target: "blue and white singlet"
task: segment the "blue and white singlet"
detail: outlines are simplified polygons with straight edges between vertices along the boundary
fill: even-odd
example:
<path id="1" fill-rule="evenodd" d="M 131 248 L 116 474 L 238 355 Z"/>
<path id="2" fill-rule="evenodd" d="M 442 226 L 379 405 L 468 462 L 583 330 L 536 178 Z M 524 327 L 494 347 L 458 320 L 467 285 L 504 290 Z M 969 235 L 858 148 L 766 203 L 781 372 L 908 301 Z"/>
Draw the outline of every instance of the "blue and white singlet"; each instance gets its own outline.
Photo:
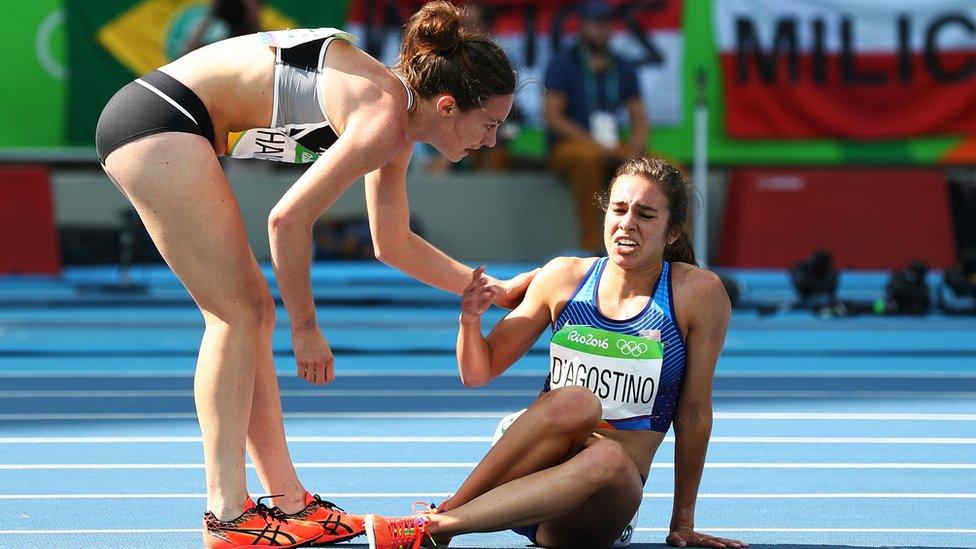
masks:
<path id="1" fill-rule="evenodd" d="M 653 403 L 649 417 L 636 418 L 625 422 L 601 423 L 599 427 L 624 430 L 650 430 L 664 432 L 668 430 L 676 411 L 686 363 L 686 346 L 676 321 L 673 302 L 670 262 L 663 262 L 662 269 L 652 295 L 644 309 L 634 317 L 624 320 L 610 319 L 600 313 L 598 305 L 598 287 L 608 259 L 604 256 L 594 262 L 561 312 L 552 328 L 553 335 L 566 324 L 589 326 L 613 332 L 637 336 L 642 330 L 655 329 L 660 330 L 664 351 L 658 394 Z M 550 378 L 546 378 L 544 392 L 550 391 Z"/>

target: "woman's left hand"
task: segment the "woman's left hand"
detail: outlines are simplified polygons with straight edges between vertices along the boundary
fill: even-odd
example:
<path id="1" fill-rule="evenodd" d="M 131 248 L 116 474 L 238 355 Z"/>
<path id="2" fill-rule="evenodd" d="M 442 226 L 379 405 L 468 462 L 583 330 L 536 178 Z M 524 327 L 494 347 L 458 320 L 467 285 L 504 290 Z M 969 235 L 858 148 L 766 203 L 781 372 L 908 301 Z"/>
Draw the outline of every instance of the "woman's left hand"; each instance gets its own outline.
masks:
<path id="1" fill-rule="evenodd" d="M 521 302 L 528 287 L 534 277 L 541 270 L 537 268 L 532 271 L 522 273 L 508 280 L 499 280 L 489 277 L 489 285 L 498 287 L 498 291 L 493 302 L 497 306 L 509 309 L 516 307 Z"/>
<path id="2" fill-rule="evenodd" d="M 691 529 L 680 528 L 682 529 L 672 530 L 666 539 L 666 543 L 671 546 L 678 547 L 702 547 L 725 548 L 735 548 L 748 547 L 749 544 L 741 541 L 713 536 L 696 532 Z"/>

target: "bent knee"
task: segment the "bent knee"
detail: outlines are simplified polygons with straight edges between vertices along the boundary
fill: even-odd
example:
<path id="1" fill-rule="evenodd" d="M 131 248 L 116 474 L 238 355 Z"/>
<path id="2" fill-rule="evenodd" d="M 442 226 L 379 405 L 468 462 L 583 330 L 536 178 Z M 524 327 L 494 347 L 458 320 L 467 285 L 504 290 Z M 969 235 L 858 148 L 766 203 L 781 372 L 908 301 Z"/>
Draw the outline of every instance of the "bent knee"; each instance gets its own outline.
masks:
<path id="1" fill-rule="evenodd" d="M 602 439 L 591 444 L 576 456 L 573 459 L 581 469 L 580 474 L 582 478 L 599 487 L 605 486 L 620 482 L 629 482 L 629 475 L 636 471 L 635 465 L 623 447 L 615 441 L 607 439 Z"/>
<path id="2" fill-rule="evenodd" d="M 548 427 L 555 430 L 572 432 L 591 431 L 596 427 L 602 417 L 602 405 L 597 397 L 588 388 L 571 386 L 557 389 L 550 392 L 545 396 L 544 419 Z"/>

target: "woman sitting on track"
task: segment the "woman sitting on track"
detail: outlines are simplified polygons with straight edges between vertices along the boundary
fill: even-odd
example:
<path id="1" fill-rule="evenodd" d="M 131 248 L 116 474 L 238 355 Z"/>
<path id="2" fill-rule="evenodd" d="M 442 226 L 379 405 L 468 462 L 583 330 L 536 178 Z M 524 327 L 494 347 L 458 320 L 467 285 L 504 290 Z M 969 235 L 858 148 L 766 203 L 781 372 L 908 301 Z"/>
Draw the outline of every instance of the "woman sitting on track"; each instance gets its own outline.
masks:
<path id="1" fill-rule="evenodd" d="M 298 479 L 286 446 L 272 347 L 275 304 L 250 247 L 235 197 L 217 159 L 222 155 L 312 164 L 271 211 L 269 231 L 275 276 L 291 322 L 292 342 L 299 376 L 315 384 L 332 382 L 334 357 L 318 325 L 309 276 L 312 223 L 355 181 L 365 174 L 367 208 L 377 257 L 430 285 L 460 294 L 472 277 L 472 269 L 453 260 L 410 231 L 406 184 L 407 168 L 415 142 L 428 142 L 454 162 L 472 150 L 495 144 L 497 129 L 512 107 L 516 78 L 506 54 L 485 35 L 460 30 L 460 11 L 447 2 L 431 2 L 412 17 L 405 29 L 398 66 L 393 71 L 351 44 L 351 35 L 335 29 L 300 29 L 253 34 L 220 41 L 194 51 L 125 86 L 107 103 L 96 128 L 96 149 L 105 171 L 133 204 L 162 255 L 202 310 L 206 324 L 197 364 L 194 395 L 203 441 L 208 494 L 203 533 L 207 547 L 282 546 L 340 541 L 363 533 L 362 518 L 348 515 L 306 491 Z M 245 486 L 245 446 L 268 493 L 282 512 L 251 502 Z M 497 302 L 506 306 L 520 299 L 531 275 L 493 282 Z"/>
<path id="2" fill-rule="evenodd" d="M 524 355 L 548 326 L 552 331 L 550 370 L 543 394 L 512 423 L 455 494 L 433 511 L 398 519 L 367 516 L 367 533 L 373 548 L 417 546 L 425 535 L 439 540 L 463 533 L 497 531 L 510 527 L 541 547 L 604 547 L 627 543 L 653 458 L 674 419 L 675 435 L 675 496 L 667 543 L 674 546 L 745 547 L 743 542 L 703 534 L 694 530 L 694 510 L 712 424 L 711 391 L 714 371 L 730 317 L 730 303 L 720 278 L 696 266 L 687 228 L 688 186 L 680 171 L 662 160 L 636 157 L 619 167 L 608 193 L 603 237 L 608 258 L 557 258 L 548 263 L 533 280 L 522 303 L 495 326 L 487 338 L 482 335 L 481 316 L 493 301 L 496 292 L 478 269 L 463 295 L 457 349 L 460 374 L 465 386 L 481 386 L 493 380 Z"/>

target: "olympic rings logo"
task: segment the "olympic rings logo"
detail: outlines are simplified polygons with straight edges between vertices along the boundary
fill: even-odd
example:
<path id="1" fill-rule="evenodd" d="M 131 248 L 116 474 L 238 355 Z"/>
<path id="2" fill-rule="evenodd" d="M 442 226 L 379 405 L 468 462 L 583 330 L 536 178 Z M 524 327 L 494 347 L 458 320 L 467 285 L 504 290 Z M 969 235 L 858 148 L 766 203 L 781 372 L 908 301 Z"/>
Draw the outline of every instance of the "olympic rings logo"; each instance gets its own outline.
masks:
<path id="1" fill-rule="evenodd" d="M 648 349 L 647 345 L 642 342 L 631 341 L 622 339 L 617 341 L 617 346 L 618 350 L 627 355 L 637 357 L 645 353 Z"/>

